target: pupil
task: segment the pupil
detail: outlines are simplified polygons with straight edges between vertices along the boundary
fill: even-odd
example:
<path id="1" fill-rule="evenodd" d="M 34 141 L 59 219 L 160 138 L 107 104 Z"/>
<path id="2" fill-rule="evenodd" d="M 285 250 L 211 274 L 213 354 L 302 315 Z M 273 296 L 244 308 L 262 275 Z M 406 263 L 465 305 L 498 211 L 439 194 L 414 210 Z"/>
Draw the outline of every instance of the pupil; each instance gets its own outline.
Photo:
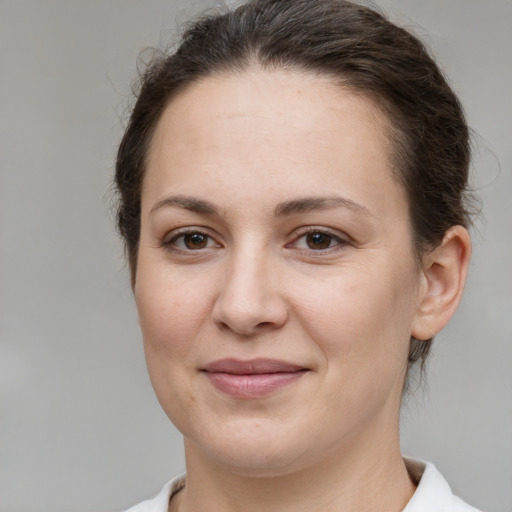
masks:
<path id="1" fill-rule="evenodd" d="M 190 249 L 196 249 L 205 247 L 207 242 L 207 238 L 205 235 L 198 233 L 192 233 L 194 234 L 186 235 L 185 238 L 185 245 Z"/>
<path id="2" fill-rule="evenodd" d="M 321 233 L 314 233 L 307 235 L 307 242 L 310 248 L 315 249 L 324 249 L 329 247 L 331 239 L 331 236 Z"/>

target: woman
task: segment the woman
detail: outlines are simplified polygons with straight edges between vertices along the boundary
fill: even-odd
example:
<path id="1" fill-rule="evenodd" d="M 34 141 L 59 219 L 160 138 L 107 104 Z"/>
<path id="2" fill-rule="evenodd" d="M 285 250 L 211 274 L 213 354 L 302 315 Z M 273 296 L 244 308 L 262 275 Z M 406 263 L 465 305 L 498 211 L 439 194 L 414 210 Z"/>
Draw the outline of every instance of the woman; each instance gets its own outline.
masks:
<path id="1" fill-rule="evenodd" d="M 151 381 L 164 411 L 184 435 L 187 475 L 168 484 L 157 498 L 134 507 L 132 511 L 254 511 L 475 511 L 454 495 L 433 465 L 401 457 L 399 442 L 399 409 L 408 373 L 416 365 L 423 366 L 433 338 L 447 323 L 461 299 L 471 251 L 467 189 L 469 157 L 468 129 L 458 100 L 419 41 L 372 10 L 341 0 L 252 0 L 232 12 L 200 19 L 187 30 L 177 51 L 154 62 L 146 72 L 118 154 L 116 180 L 119 196 L 118 225 L 125 240 Z"/>

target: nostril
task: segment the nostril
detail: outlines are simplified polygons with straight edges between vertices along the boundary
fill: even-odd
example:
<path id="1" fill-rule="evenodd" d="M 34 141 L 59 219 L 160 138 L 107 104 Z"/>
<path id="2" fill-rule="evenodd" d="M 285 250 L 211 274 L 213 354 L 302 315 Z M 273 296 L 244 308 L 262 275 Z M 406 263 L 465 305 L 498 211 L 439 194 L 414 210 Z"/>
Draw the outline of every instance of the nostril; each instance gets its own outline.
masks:
<path id="1" fill-rule="evenodd" d="M 255 326 L 257 327 L 255 328 L 263 328 L 269 326 L 273 325 L 272 324 L 271 322 L 265 321 L 266 322 L 261 322 Z"/>

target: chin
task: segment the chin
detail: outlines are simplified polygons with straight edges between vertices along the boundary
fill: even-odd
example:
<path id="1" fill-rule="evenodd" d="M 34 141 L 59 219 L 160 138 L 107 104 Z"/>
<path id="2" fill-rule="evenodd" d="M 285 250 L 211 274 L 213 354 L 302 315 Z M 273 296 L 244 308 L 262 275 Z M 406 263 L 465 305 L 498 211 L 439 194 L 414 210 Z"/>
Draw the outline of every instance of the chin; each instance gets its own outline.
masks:
<path id="1" fill-rule="evenodd" d="M 194 439 L 193 442 L 185 441 L 194 452 L 199 452 L 211 461 L 228 469 L 232 472 L 241 476 L 260 477 L 274 477 L 286 475 L 300 468 L 304 463 L 307 447 L 284 427 L 275 425 L 265 425 L 266 421 L 252 421 L 242 422 L 223 429 L 222 438 L 217 431 L 209 438 Z"/>
<path id="2" fill-rule="evenodd" d="M 293 453 L 293 454 L 283 450 L 276 453 L 269 452 L 269 450 L 264 450 L 260 445 L 246 450 L 241 449 L 230 451 L 224 450 L 217 452 L 209 453 L 210 458 L 233 473 L 244 477 L 273 478 L 288 475 L 306 465 L 300 462 L 303 454 Z"/>

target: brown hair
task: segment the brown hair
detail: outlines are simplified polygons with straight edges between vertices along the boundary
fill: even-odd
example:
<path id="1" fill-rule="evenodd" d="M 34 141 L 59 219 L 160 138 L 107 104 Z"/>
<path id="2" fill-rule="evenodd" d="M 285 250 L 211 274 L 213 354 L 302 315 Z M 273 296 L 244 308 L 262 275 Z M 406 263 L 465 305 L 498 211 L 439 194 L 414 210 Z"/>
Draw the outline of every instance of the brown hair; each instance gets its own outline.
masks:
<path id="1" fill-rule="evenodd" d="M 166 105 L 177 92 L 198 80 L 217 73 L 238 73 L 256 64 L 265 69 L 285 68 L 330 76 L 335 81 L 373 99 L 390 121 L 390 136 L 396 173 L 408 196 L 414 247 L 418 258 L 438 244 L 449 227 L 456 225 L 468 226 L 470 222 L 467 184 L 470 155 L 469 132 L 460 103 L 423 44 L 412 34 L 392 23 L 377 11 L 352 2 L 340 0 L 251 0 L 234 10 L 200 18 L 183 33 L 178 49 L 173 54 L 163 54 L 149 65 L 141 77 L 139 92 L 125 133 L 118 150 L 115 180 L 118 197 L 117 223 L 125 243 L 133 284 L 136 278 L 137 256 L 140 231 L 140 199 L 146 159 L 153 132 Z M 421 341 L 412 339 L 409 356 L 409 367 L 420 359 L 422 367 L 433 340 Z"/>

